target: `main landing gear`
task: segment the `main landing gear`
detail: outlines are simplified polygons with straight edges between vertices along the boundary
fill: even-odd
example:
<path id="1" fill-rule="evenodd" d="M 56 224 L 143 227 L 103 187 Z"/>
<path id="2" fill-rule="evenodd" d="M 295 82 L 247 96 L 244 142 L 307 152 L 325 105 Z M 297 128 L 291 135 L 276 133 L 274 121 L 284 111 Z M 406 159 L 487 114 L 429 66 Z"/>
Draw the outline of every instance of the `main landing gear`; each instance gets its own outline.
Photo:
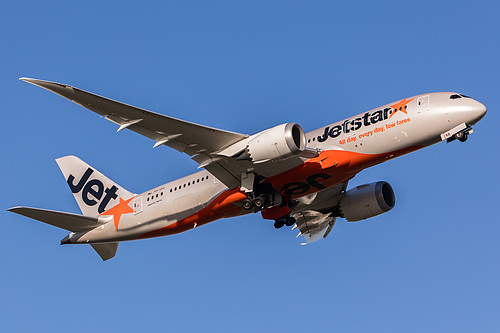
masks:
<path id="1" fill-rule="evenodd" d="M 285 225 L 287 226 L 291 226 L 295 224 L 296 220 L 295 218 L 291 216 L 287 216 L 287 217 L 280 218 L 275 220 L 274 226 L 276 229 L 280 229 L 281 228 Z"/>
<path id="2" fill-rule="evenodd" d="M 248 197 L 242 201 L 242 208 L 249 211 L 253 209 L 256 212 L 263 210 L 273 205 L 281 204 L 281 196 L 278 196 L 270 184 L 263 183 L 264 177 L 255 175 L 254 173 L 242 173 L 241 178 L 241 190 L 245 192 Z"/>
<path id="3" fill-rule="evenodd" d="M 278 208 L 286 206 L 289 215 L 291 203 L 279 193 L 268 183 L 264 183 L 264 178 L 251 173 L 242 173 L 241 178 L 241 185 L 240 189 L 246 193 L 247 198 L 242 201 L 242 207 L 244 210 L 258 212 L 270 207 Z M 296 221 L 294 217 L 286 215 L 275 220 L 274 227 L 277 229 L 281 228 L 285 225 L 290 226 L 294 225 Z"/>
<path id="4" fill-rule="evenodd" d="M 257 211 L 263 210 L 269 202 L 269 199 L 267 195 L 261 195 L 254 198 L 250 198 L 250 197 L 244 200 L 243 199 L 242 205 L 243 209 L 247 210 L 251 210 L 253 207 Z"/>

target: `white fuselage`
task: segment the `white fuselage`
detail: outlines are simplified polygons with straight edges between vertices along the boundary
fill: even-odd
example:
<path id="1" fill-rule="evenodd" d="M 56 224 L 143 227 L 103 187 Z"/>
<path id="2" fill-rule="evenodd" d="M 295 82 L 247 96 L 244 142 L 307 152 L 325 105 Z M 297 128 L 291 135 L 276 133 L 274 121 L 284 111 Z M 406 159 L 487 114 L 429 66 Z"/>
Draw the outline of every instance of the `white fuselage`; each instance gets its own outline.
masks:
<path id="1" fill-rule="evenodd" d="M 312 174 L 316 172 L 316 164 L 331 163 L 331 165 L 321 166 L 321 175 L 328 174 L 328 179 L 321 183 L 323 187 L 330 187 L 347 180 L 363 169 L 384 161 L 439 142 L 446 138 L 446 133 L 455 128 L 464 129 L 473 125 L 484 116 L 486 109 L 482 104 L 472 99 L 453 93 L 442 92 L 413 96 L 397 103 L 392 103 L 306 133 L 307 147 L 318 149 L 322 157 L 320 162 L 314 163 L 314 158 L 296 157 L 298 164 L 305 165 L 309 163 Z M 204 170 L 160 186 L 135 196 L 130 203 L 135 213 L 122 214 L 117 228 L 113 222 L 106 223 L 92 230 L 70 235 L 70 243 L 88 243 L 120 241 L 160 236 L 182 232 L 217 219 L 250 213 L 241 208 L 241 202 L 246 196 L 238 189 L 230 190 L 209 172 Z M 311 186 L 297 190 L 295 186 L 311 175 L 294 168 L 274 175 L 271 170 L 266 177 L 276 191 L 295 198 L 320 191 L 321 188 Z M 460 97 L 449 98 L 455 95 Z"/>

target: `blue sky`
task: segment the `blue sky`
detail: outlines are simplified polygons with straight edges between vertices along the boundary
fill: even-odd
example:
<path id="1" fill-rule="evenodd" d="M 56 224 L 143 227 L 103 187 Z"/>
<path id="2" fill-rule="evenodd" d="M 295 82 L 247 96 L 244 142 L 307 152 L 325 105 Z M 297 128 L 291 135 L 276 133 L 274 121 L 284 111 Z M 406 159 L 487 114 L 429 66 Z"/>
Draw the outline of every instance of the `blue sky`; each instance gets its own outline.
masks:
<path id="1" fill-rule="evenodd" d="M 0 4 L 0 60 L 2 173 L 1 218 L 0 331 L 5 332 L 94 331 L 251 332 L 259 331 L 410 332 L 497 332 L 500 328 L 498 214 L 498 148 L 499 4 L 489 1 L 350 2 L 316 1 L 209 1 L 119 2 L 15 1 Z M 120 244 L 117 256 L 104 264 L 89 246 L 59 246 L 65 231 L 4 211 L 11 206 L 24 205 L 79 213 L 54 158 L 75 154 L 126 188 L 137 193 L 196 171 L 196 162 L 167 147 L 152 149 L 153 142 L 129 131 L 115 132 L 117 127 L 94 114 L 51 93 L 17 80 L 21 75 L 66 83 L 124 102 L 183 119 L 233 131 L 251 134 L 284 122 L 297 122 L 307 131 L 408 96 L 432 91 L 456 91 L 472 96 L 490 109 L 467 143 L 439 144 L 362 172 L 351 182 L 352 186 L 379 180 L 390 181 L 398 197 L 395 209 L 387 214 L 359 223 L 338 222 L 328 239 L 302 248 L 291 229 L 275 230 L 271 223 L 255 215 L 218 221 L 190 232 L 174 236 Z"/>

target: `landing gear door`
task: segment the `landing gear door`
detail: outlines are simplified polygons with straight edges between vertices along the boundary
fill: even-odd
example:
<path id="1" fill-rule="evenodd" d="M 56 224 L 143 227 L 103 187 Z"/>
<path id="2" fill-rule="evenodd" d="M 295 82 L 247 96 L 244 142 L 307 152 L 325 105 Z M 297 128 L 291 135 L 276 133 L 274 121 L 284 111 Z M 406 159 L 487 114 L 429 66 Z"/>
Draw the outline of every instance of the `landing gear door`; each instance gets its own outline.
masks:
<path id="1" fill-rule="evenodd" d="M 425 95 L 427 96 L 422 96 L 418 98 L 417 103 L 417 107 L 418 113 L 420 113 L 427 112 L 429 109 L 429 95 Z"/>

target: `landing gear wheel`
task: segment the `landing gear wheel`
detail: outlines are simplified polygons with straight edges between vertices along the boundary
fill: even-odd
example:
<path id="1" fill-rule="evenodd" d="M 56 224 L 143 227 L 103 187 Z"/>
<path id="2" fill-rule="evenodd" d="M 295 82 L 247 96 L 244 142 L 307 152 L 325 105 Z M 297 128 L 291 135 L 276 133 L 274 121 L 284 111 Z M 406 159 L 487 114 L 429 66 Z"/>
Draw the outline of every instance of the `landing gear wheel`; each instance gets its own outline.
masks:
<path id="1" fill-rule="evenodd" d="M 247 210 L 251 210 L 252 209 L 254 205 L 252 201 L 253 200 L 251 200 L 247 198 L 243 200 L 242 205 L 243 209 Z"/>
<path id="2" fill-rule="evenodd" d="M 285 225 L 288 226 L 293 226 L 291 225 L 295 224 L 296 220 L 294 217 L 290 217 L 285 220 Z"/>
<path id="3" fill-rule="evenodd" d="M 277 229 L 279 229 L 283 227 L 285 223 L 285 221 L 280 219 L 278 220 L 276 220 L 274 224 L 274 227 Z"/>
<path id="4" fill-rule="evenodd" d="M 259 196 L 253 200 L 253 203 L 254 207 L 258 210 L 263 210 L 267 202 L 267 198 L 263 196 Z"/>
<path id="5" fill-rule="evenodd" d="M 460 132 L 456 134 L 455 133 L 455 138 L 461 142 L 465 142 L 468 138 L 468 134 L 465 132 Z"/>

